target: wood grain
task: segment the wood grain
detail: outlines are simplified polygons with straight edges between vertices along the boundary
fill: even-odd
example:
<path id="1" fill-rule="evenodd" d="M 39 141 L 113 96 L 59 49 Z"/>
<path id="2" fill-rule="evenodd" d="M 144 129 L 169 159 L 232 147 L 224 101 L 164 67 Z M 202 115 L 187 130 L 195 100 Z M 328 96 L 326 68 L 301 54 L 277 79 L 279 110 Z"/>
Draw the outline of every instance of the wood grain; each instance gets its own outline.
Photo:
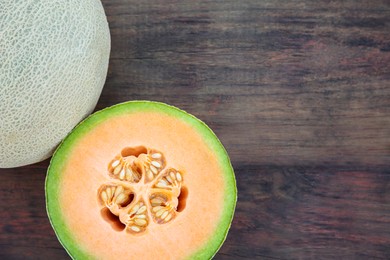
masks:
<path id="1" fill-rule="evenodd" d="M 179 107 L 199 117 L 211 126 L 228 150 L 235 168 L 239 194 L 236 215 L 226 241 L 215 259 L 390 259 L 390 2 L 385 0 L 363 1 L 332 1 L 234 0 L 162 1 L 103 0 L 113 39 L 108 79 L 96 109 L 129 100 L 142 99 L 162 101 Z M 46 215 L 44 199 L 44 180 L 49 161 L 33 165 L 14 169 L 0 169 L 0 259 L 69 259 L 51 228 Z"/>

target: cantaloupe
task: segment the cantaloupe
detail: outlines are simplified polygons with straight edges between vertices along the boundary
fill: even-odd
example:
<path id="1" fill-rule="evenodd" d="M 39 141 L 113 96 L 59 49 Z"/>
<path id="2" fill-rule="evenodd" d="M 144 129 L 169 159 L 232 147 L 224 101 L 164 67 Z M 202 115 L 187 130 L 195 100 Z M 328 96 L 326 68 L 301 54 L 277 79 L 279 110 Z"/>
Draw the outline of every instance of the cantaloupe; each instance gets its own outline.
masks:
<path id="1" fill-rule="evenodd" d="M 38 162 L 50 156 L 57 145 L 71 130 L 76 124 L 93 111 L 101 92 L 106 77 L 110 48 L 110 36 L 107 20 L 101 2 L 97 0 L 0 0 L 0 168 L 14 167 Z"/>
<path id="2" fill-rule="evenodd" d="M 202 122 L 193 116 L 177 108 L 160 103 L 143 101 L 133 101 L 114 106 L 95 113 L 80 124 L 65 139 L 53 156 L 46 179 L 46 201 L 48 216 L 59 240 L 73 259 L 208 259 L 213 257 L 225 239 L 233 217 L 237 195 L 234 173 L 226 150 L 213 132 Z"/>

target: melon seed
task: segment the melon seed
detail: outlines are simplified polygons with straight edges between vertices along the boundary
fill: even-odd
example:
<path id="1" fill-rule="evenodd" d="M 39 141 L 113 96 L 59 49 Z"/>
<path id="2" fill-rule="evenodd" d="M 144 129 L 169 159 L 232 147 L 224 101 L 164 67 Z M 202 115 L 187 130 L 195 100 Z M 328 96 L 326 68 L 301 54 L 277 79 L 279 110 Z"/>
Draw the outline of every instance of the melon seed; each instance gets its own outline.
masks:
<path id="1" fill-rule="evenodd" d="M 152 180 L 154 178 L 153 174 L 150 170 L 148 171 L 147 172 L 147 176 L 149 180 Z"/>
<path id="2" fill-rule="evenodd" d="M 109 187 L 106 189 L 108 200 L 111 200 L 112 196 L 112 193 L 110 187 Z"/>
<path id="3" fill-rule="evenodd" d="M 143 206 L 140 208 L 139 209 L 137 212 L 137 214 L 141 214 L 145 212 L 147 208 L 145 207 L 147 206 Z"/>
<path id="4" fill-rule="evenodd" d="M 142 230 L 138 227 L 136 226 L 132 226 L 129 228 L 135 232 L 139 232 Z"/>
<path id="5" fill-rule="evenodd" d="M 172 214 L 168 214 L 165 218 L 165 221 L 169 221 L 172 217 Z"/>
<path id="6" fill-rule="evenodd" d="M 122 192 L 117 198 L 116 196 L 115 202 L 116 204 L 120 204 L 126 201 L 126 197 Z"/>
<path id="7" fill-rule="evenodd" d="M 147 222 L 145 219 L 135 219 L 135 224 L 136 224 L 140 226 L 144 226 L 148 223 Z"/>
<path id="8" fill-rule="evenodd" d="M 161 154 L 159 153 L 154 153 L 154 155 L 153 153 L 151 157 L 154 159 L 158 159 L 161 158 Z"/>
<path id="9" fill-rule="evenodd" d="M 122 181 L 125 177 L 125 169 L 122 169 L 120 173 L 119 177 Z"/>
<path id="10" fill-rule="evenodd" d="M 124 189 L 123 188 L 122 186 L 118 186 L 115 191 L 114 197 L 115 196 L 117 196 L 122 193 Z"/>
<path id="11" fill-rule="evenodd" d="M 169 183 L 173 184 L 173 180 L 172 179 L 169 175 L 165 177 L 169 182 Z"/>
<path id="12" fill-rule="evenodd" d="M 156 187 L 163 188 L 167 187 L 167 184 L 164 183 L 160 181 L 156 184 Z"/>
<path id="13" fill-rule="evenodd" d="M 159 209 L 161 210 L 157 211 L 156 216 L 159 217 L 167 210 L 163 208 L 164 209 Z"/>
<path id="14" fill-rule="evenodd" d="M 168 181 L 167 183 L 164 179 L 162 179 L 158 182 L 163 184 L 165 185 L 168 185 Z"/>
<path id="15" fill-rule="evenodd" d="M 133 173 L 131 169 L 130 168 L 126 168 L 126 180 L 128 181 L 132 181 L 133 179 Z"/>
<path id="16" fill-rule="evenodd" d="M 104 202 L 107 202 L 108 199 L 107 194 L 104 190 L 103 192 L 102 190 L 101 197 Z"/>
<path id="17" fill-rule="evenodd" d="M 165 219 L 169 213 L 168 211 L 165 211 L 161 216 L 162 219 Z"/>
<path id="18" fill-rule="evenodd" d="M 162 204 L 162 201 L 159 199 L 157 198 L 155 198 L 151 200 L 151 204 L 160 205 Z"/>
<path id="19" fill-rule="evenodd" d="M 153 173 L 155 176 L 158 172 L 157 168 L 152 165 L 151 164 L 150 169 Z"/>
<path id="20" fill-rule="evenodd" d="M 155 212 L 156 212 L 163 208 L 162 206 L 157 206 L 153 208 L 152 211 Z"/>
<path id="21" fill-rule="evenodd" d="M 129 214 L 131 215 L 135 214 L 138 210 L 139 209 L 139 205 L 136 205 L 136 207 L 135 205 Z"/>
<path id="22" fill-rule="evenodd" d="M 114 175 L 118 175 L 122 168 L 122 165 L 118 165 L 114 170 L 113 174 L 114 172 Z"/>
<path id="23" fill-rule="evenodd" d="M 152 165 L 156 167 L 156 168 L 160 168 L 161 166 L 161 164 L 160 163 L 156 161 L 152 161 Z"/>
<path id="24" fill-rule="evenodd" d="M 111 166 L 113 167 L 111 168 L 114 168 L 119 165 L 120 161 L 118 160 L 117 160 L 113 162 Z"/>

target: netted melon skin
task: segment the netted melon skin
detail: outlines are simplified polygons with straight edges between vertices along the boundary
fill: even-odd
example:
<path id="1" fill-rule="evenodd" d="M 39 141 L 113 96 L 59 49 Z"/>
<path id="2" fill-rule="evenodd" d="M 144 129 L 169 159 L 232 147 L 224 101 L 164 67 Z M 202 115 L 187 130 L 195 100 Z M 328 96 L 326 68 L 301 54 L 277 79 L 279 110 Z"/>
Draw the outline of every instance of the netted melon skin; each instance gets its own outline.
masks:
<path id="1" fill-rule="evenodd" d="M 99 0 L 1 0 L 0 5 L 0 168 L 8 168 L 30 164 L 41 161 L 49 157 L 55 148 L 66 135 L 72 130 L 75 125 L 92 112 L 101 93 L 107 74 L 110 46 L 110 39 L 109 28 L 102 4 Z"/>

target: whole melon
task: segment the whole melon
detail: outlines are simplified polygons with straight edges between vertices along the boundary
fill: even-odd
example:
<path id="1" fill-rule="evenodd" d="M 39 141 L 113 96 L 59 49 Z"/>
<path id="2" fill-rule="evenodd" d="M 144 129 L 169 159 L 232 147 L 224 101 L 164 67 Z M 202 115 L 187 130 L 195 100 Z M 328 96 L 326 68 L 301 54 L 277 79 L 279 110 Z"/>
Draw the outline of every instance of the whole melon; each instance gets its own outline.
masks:
<path id="1" fill-rule="evenodd" d="M 72 129 L 75 125 L 92 112 L 100 95 L 106 78 L 110 49 L 110 39 L 109 28 L 102 4 L 99 0 L 0 0 L 0 168 L 10 168 L 34 163 L 48 158 L 59 143 Z"/>

